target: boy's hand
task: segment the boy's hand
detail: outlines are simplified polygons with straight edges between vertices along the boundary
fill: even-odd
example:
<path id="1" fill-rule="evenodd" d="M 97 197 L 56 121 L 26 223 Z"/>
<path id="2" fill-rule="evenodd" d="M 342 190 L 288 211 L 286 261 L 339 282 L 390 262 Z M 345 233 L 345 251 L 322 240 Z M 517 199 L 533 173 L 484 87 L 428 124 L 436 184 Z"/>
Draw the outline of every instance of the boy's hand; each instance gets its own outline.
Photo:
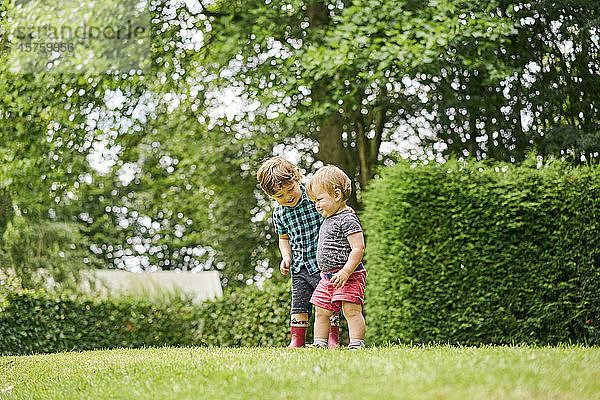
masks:
<path id="1" fill-rule="evenodd" d="M 283 275 L 287 275 L 289 272 L 291 264 L 291 259 L 289 258 L 283 258 L 280 264 L 280 271 Z"/>
<path id="2" fill-rule="evenodd" d="M 332 276 L 331 283 L 333 284 L 334 288 L 339 288 L 343 287 L 349 278 L 350 274 L 349 274 L 345 271 L 342 269 Z"/>

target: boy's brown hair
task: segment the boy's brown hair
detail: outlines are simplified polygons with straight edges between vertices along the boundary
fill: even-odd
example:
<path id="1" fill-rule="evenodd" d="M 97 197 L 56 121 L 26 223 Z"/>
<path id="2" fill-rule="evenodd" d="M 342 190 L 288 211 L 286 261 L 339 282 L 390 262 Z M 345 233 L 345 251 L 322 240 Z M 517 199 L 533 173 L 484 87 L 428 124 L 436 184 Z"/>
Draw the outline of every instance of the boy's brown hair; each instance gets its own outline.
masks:
<path id="1" fill-rule="evenodd" d="M 339 167 L 332 165 L 327 165 L 322 167 L 315 173 L 306 186 L 307 194 L 313 200 L 313 195 L 316 188 L 319 187 L 327 191 L 330 195 L 334 195 L 336 189 L 340 189 L 344 202 L 349 199 L 352 192 L 350 178 Z"/>
<path id="2" fill-rule="evenodd" d="M 275 194 L 281 187 L 297 182 L 301 182 L 301 176 L 299 168 L 284 158 L 279 156 L 278 156 L 265 160 L 257 172 L 257 179 L 261 187 L 265 193 L 271 196 Z"/>

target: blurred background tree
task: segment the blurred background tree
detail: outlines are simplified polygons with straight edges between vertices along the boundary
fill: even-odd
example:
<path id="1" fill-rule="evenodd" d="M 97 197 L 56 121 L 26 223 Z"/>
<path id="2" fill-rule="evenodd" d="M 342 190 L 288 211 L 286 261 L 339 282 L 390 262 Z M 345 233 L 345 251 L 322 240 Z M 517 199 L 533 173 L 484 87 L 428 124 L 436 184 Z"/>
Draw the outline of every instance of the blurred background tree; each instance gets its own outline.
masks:
<path id="1" fill-rule="evenodd" d="M 0 232 L 4 232 L 2 250 L 6 256 L 18 246 L 33 246 L 29 257 L 36 258 L 34 232 L 64 232 L 48 236 L 48 249 L 55 248 L 87 269 L 98 262 L 106 268 L 203 270 L 218 269 L 226 285 L 240 285 L 271 277 L 279 259 L 270 218 L 273 204 L 260 190 L 253 175 L 263 158 L 282 153 L 296 161 L 307 175 L 323 163 L 339 164 L 354 180 L 352 206 L 361 210 L 360 193 L 374 176 L 377 166 L 393 163 L 400 156 L 431 163 L 453 156 L 519 162 L 531 151 L 546 157 L 567 157 L 575 164 L 598 162 L 598 99 L 600 74 L 598 20 L 600 4 L 579 1 L 485 2 L 360 0 L 352 1 L 188 1 L 155 1 L 145 4 L 148 17 L 147 53 L 137 55 L 145 63 L 132 70 L 108 69 L 111 55 L 97 45 L 88 64 L 78 69 L 72 60 L 43 71 L 16 72 L 5 54 L 0 66 Z M 5 22 L 15 4 L 9 1 L 0 7 L 0 16 Z M 115 13 L 97 12 L 98 19 L 110 25 Z M 18 268 L 5 257 L 2 269 Z M 6 42 L 7 25 L 1 24 L 0 37 Z M 29 235 L 27 240 L 16 233 L 16 227 Z M 37 264 L 27 261 L 18 269 Z M 101 10 L 111 9 L 108 1 Z"/>

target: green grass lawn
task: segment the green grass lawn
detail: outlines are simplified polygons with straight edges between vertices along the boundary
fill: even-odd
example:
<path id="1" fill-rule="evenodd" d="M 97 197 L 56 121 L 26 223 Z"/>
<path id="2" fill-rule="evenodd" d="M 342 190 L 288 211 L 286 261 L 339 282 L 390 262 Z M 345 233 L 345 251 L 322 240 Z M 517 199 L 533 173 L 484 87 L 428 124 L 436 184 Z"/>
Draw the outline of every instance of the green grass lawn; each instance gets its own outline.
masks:
<path id="1" fill-rule="evenodd" d="M 393 346 L 367 349 L 363 351 L 260 348 L 155 348 L 63 353 L 41 355 L 0 357 L 0 399 L 320 399 L 600 399 L 600 348 L 569 347 L 547 348 L 515 347 L 483 347 L 479 348 L 443 346 L 415 347 Z"/>

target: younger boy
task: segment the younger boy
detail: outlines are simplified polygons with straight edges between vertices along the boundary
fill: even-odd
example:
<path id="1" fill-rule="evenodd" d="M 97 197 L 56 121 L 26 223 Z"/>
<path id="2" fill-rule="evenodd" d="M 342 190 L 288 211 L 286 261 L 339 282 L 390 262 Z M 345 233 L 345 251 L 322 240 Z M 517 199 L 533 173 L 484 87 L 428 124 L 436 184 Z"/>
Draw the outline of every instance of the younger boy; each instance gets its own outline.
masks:
<path id="1" fill-rule="evenodd" d="M 265 161 L 257 172 L 257 178 L 263 191 L 277 201 L 278 205 L 273 214 L 273 219 L 276 231 L 279 237 L 279 248 L 281 253 L 280 272 L 286 276 L 291 270 L 292 290 L 291 323 L 291 341 L 288 347 L 304 347 L 309 314 L 312 308 L 310 301 L 312 294 L 320 280 L 319 270 L 316 259 L 318 231 L 323 219 L 315 208 L 315 204 L 309 200 L 301 183 L 301 177 L 299 168 L 282 157 L 274 157 Z M 329 347 L 337 347 L 339 342 L 339 334 L 338 315 L 332 315 L 332 324 L 329 337 Z"/>
<path id="2" fill-rule="evenodd" d="M 351 193 L 351 182 L 347 175 L 336 166 L 328 165 L 318 170 L 307 185 L 308 196 L 315 202 L 317 210 L 325 219 L 320 228 L 318 240 L 317 259 L 321 272 L 321 279 L 311 298 L 316 310 L 314 332 L 314 342 L 310 347 L 327 347 L 327 333 L 329 329 L 329 319 L 333 313 L 342 310 L 348 324 L 350 340 L 348 348 L 354 350 L 364 347 L 365 321 L 362 312 L 364 301 L 366 270 L 361 262 L 365 247 L 362 227 L 356 215 L 346 208 L 346 203 Z"/>

